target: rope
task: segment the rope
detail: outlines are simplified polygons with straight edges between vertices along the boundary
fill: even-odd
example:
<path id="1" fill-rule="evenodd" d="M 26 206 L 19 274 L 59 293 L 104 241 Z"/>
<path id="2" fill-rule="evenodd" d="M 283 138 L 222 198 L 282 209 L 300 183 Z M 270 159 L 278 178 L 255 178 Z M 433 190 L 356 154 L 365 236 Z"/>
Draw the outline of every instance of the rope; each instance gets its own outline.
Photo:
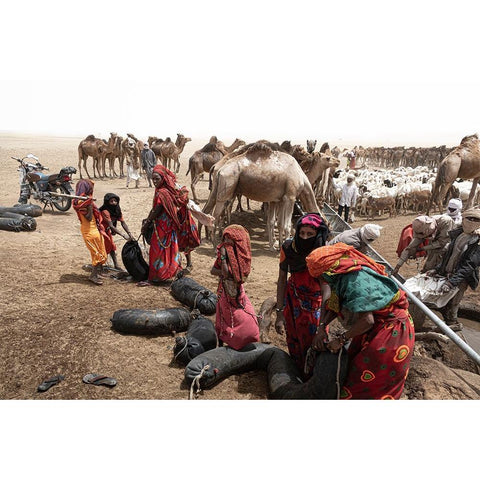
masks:
<path id="1" fill-rule="evenodd" d="M 200 379 L 204 376 L 203 375 L 210 367 L 210 365 L 206 364 L 202 369 L 198 375 L 194 377 L 194 378 L 191 385 L 189 397 L 190 400 L 195 399 L 194 395 L 198 395 L 197 394 L 201 391 L 200 383 Z M 196 386 L 196 390 L 195 394 L 193 393 L 194 386 Z"/>
<path id="2" fill-rule="evenodd" d="M 188 341 L 186 337 L 184 337 L 185 339 L 185 344 L 183 348 L 174 356 L 174 360 L 176 360 L 179 355 L 185 350 L 186 350 L 188 345 Z M 188 350 L 187 351 L 187 357 L 189 360 L 193 360 L 190 357 Z"/>
<path id="3" fill-rule="evenodd" d="M 192 310 L 196 309 L 197 308 L 196 305 L 197 299 L 200 294 L 203 294 L 206 298 L 209 294 L 207 290 L 199 290 L 196 295 L 194 300 L 194 304 L 192 308 Z"/>
<path id="4" fill-rule="evenodd" d="M 315 355 L 315 351 L 310 347 L 309 347 L 306 354 L 305 358 L 304 369 L 304 374 L 307 376 L 310 370 L 311 361 Z"/>
<path id="5" fill-rule="evenodd" d="M 337 400 L 340 399 L 340 392 L 341 388 L 340 383 L 340 378 L 341 360 L 341 356 L 343 348 L 344 347 L 342 347 L 339 352 L 338 356 L 337 365 L 336 379 L 337 393 Z"/>

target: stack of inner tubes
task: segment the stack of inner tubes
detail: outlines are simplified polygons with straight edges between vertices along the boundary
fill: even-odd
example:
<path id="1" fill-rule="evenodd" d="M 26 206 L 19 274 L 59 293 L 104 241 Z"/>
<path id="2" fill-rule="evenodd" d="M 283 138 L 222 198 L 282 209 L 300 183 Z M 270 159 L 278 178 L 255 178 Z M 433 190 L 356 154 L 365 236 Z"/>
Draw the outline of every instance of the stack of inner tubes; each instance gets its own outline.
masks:
<path id="1" fill-rule="evenodd" d="M 36 230 L 37 225 L 36 221 L 33 217 L 42 215 L 42 208 L 36 205 L 21 205 L 17 207 L 0 207 L 0 230 L 17 232 L 24 231 L 32 231 Z"/>

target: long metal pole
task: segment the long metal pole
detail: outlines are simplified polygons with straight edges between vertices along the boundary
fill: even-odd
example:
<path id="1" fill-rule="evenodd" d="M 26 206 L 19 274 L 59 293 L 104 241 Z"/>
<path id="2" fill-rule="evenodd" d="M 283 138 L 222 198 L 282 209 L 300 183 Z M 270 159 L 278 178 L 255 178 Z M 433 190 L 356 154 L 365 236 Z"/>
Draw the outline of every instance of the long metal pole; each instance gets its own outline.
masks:
<path id="1" fill-rule="evenodd" d="M 466 354 L 480 366 L 480 355 L 476 352 L 452 330 L 434 313 L 427 307 L 411 292 L 405 286 L 392 276 L 389 276 L 401 289 L 405 291 L 409 299 L 425 313 L 446 336 L 450 339 Z"/>

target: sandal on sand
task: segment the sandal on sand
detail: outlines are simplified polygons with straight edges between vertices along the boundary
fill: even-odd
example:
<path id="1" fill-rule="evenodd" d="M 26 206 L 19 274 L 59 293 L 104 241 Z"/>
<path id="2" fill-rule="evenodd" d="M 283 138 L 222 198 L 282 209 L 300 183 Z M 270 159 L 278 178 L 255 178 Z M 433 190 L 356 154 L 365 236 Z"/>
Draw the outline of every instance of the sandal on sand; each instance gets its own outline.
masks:
<path id="1" fill-rule="evenodd" d="M 148 281 L 140 281 L 135 284 L 139 287 L 143 287 L 152 286 L 152 285 L 153 284 Z"/>
<path id="2" fill-rule="evenodd" d="M 57 384 L 65 378 L 63 375 L 58 375 L 48 379 L 43 382 L 37 387 L 37 391 L 40 392 L 44 392 L 46 391 L 53 386 Z"/>
<path id="3" fill-rule="evenodd" d="M 83 382 L 88 384 L 99 385 L 104 385 L 110 387 L 114 387 L 117 383 L 116 379 L 107 376 L 91 373 L 86 375 L 83 378 Z"/>

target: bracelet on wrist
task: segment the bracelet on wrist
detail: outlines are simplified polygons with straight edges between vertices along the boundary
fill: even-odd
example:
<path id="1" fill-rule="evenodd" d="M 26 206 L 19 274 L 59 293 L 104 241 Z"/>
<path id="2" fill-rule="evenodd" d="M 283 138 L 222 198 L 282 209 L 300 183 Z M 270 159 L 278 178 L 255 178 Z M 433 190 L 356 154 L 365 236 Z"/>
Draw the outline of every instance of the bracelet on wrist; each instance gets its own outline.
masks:
<path id="1" fill-rule="evenodd" d="M 282 312 L 283 312 L 284 308 L 284 307 L 280 308 L 275 308 L 275 310 L 277 313 Z"/>
<path id="2" fill-rule="evenodd" d="M 345 332 L 344 332 L 337 337 L 337 338 L 343 346 L 344 345 L 349 341 L 347 337 Z"/>

